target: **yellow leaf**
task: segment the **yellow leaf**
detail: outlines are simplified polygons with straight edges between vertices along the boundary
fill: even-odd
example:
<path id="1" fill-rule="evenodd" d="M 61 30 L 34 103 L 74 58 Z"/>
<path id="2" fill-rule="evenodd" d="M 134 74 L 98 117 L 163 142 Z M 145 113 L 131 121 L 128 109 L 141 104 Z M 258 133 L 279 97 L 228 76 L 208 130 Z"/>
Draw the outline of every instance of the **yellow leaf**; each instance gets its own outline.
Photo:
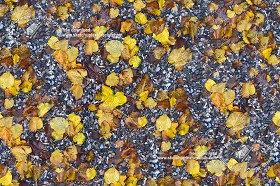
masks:
<path id="1" fill-rule="evenodd" d="M 53 46 L 55 50 L 61 50 L 65 52 L 67 51 L 68 47 L 68 45 L 69 41 L 67 40 L 60 40 L 56 42 L 53 44 Z"/>
<path id="2" fill-rule="evenodd" d="M 172 161 L 172 165 L 175 166 L 184 166 L 183 158 L 177 155 L 173 155 Z"/>
<path id="3" fill-rule="evenodd" d="M 19 62 L 20 58 L 18 54 L 14 54 L 16 55 L 13 55 L 13 62 L 15 66 L 18 62 Z"/>
<path id="4" fill-rule="evenodd" d="M 241 94 L 243 98 L 247 98 L 252 95 L 254 95 L 256 91 L 255 88 L 254 84 L 250 82 L 246 83 L 243 83 L 242 85 L 242 89 Z"/>
<path id="5" fill-rule="evenodd" d="M 109 12 L 110 18 L 116 18 L 119 14 L 119 9 L 117 8 L 110 8 L 110 14 Z"/>
<path id="6" fill-rule="evenodd" d="M 58 50 L 53 53 L 53 54 L 56 61 L 63 67 L 64 67 L 66 66 L 67 54 L 65 51 L 61 50 Z"/>
<path id="7" fill-rule="evenodd" d="M 226 168 L 225 164 L 222 161 L 218 160 L 212 160 L 206 164 L 206 166 L 209 172 L 211 172 L 211 173 L 216 175 L 217 176 L 222 176 L 223 174 L 223 172 Z"/>
<path id="8" fill-rule="evenodd" d="M 169 141 L 165 142 L 167 141 L 163 141 L 161 145 L 161 150 L 164 152 L 168 151 L 171 147 L 171 143 Z"/>
<path id="9" fill-rule="evenodd" d="M 83 87 L 81 85 L 75 84 L 71 87 L 71 90 L 73 94 L 73 95 L 75 98 L 76 99 L 80 99 L 83 95 Z"/>
<path id="10" fill-rule="evenodd" d="M 129 63 L 130 66 L 131 64 L 134 68 L 138 68 L 140 65 L 141 64 L 141 60 L 139 56 L 132 56 L 134 57 L 130 58 Z"/>
<path id="11" fill-rule="evenodd" d="M 159 34 L 158 35 L 154 34 L 153 35 L 154 39 L 158 41 L 162 44 L 165 45 L 172 44 L 172 43 L 169 39 L 169 32 L 167 28 L 165 27 L 163 31 Z"/>
<path id="12" fill-rule="evenodd" d="M 33 86 L 32 82 L 28 81 L 24 81 L 20 86 L 20 87 L 22 91 L 22 92 L 26 93 L 30 91 L 32 88 L 32 84 Z"/>
<path id="13" fill-rule="evenodd" d="M 122 5 L 124 2 L 124 0 L 114 0 L 114 2 L 118 5 Z"/>
<path id="14" fill-rule="evenodd" d="M 189 130 L 189 125 L 188 125 L 184 123 L 180 124 L 180 125 L 177 130 L 179 135 L 183 135 L 182 136 L 187 134 Z"/>
<path id="15" fill-rule="evenodd" d="M 121 21 L 121 25 L 120 32 L 122 33 L 130 31 L 132 24 L 131 22 L 123 21 L 122 23 Z"/>
<path id="16" fill-rule="evenodd" d="M 252 24 L 252 23 L 245 19 L 240 21 L 237 23 L 237 30 L 240 32 L 247 31 L 251 28 Z"/>
<path id="17" fill-rule="evenodd" d="M 156 124 L 156 129 L 161 132 L 162 131 L 166 130 L 171 127 L 171 121 L 169 117 L 165 114 L 163 114 L 163 115 L 158 118 L 157 117 Z"/>
<path id="18" fill-rule="evenodd" d="M 188 61 L 190 61 L 192 57 L 192 55 L 189 49 L 186 50 L 184 46 L 182 47 L 177 49 L 173 49 L 168 58 L 168 62 L 175 65 L 175 69 L 178 70 L 182 70 L 187 62 Z"/>
<path id="19" fill-rule="evenodd" d="M 165 5 L 165 0 L 158 0 L 159 8 L 161 11 L 162 9 Z"/>
<path id="20" fill-rule="evenodd" d="M 74 125 L 75 126 L 77 126 L 81 121 L 81 117 L 73 113 L 72 113 L 68 115 L 68 120 L 72 122 Z"/>
<path id="21" fill-rule="evenodd" d="M 273 170 L 274 166 L 270 166 L 268 169 L 267 174 L 268 177 L 272 178 L 276 176 L 274 172 L 274 168 Z"/>
<path id="22" fill-rule="evenodd" d="M 11 129 L 12 137 L 13 139 L 17 139 L 20 138 L 21 135 L 23 131 L 23 129 L 22 125 L 18 124 L 14 124 L 16 125 L 13 125 Z"/>
<path id="23" fill-rule="evenodd" d="M 107 76 L 106 81 L 105 83 L 109 86 L 112 87 L 110 86 L 114 86 L 118 85 L 119 81 L 119 79 L 118 75 L 114 72 L 113 72 Z"/>
<path id="24" fill-rule="evenodd" d="M 245 126 L 246 125 L 250 123 L 250 118 L 247 113 L 238 112 L 235 112 L 231 113 L 227 120 L 226 125 L 227 127 L 232 128 L 233 128 L 234 131 L 238 131 L 242 130 Z"/>
<path id="25" fill-rule="evenodd" d="M 145 127 L 148 122 L 147 118 L 144 116 L 140 117 L 138 117 L 137 121 L 138 119 L 138 124 L 140 128 Z"/>
<path id="26" fill-rule="evenodd" d="M 144 103 L 145 107 L 150 108 L 154 108 L 157 104 L 152 97 L 150 97 L 146 99 Z"/>
<path id="27" fill-rule="evenodd" d="M 270 56 L 272 51 L 272 48 L 268 48 L 262 51 L 263 56 L 265 59 L 269 59 Z"/>
<path id="28" fill-rule="evenodd" d="M 9 109 L 13 107 L 14 105 L 14 100 L 12 99 L 5 99 L 4 104 L 5 109 Z"/>
<path id="29" fill-rule="evenodd" d="M 111 167 L 113 168 L 109 168 L 104 174 L 104 180 L 106 184 L 109 184 L 114 183 L 118 181 L 120 177 L 120 175 L 118 171 L 115 167 Z"/>
<path id="30" fill-rule="evenodd" d="M 52 136 L 55 138 L 53 139 L 59 140 L 63 138 L 63 134 L 65 133 L 66 129 L 69 125 L 68 121 L 65 119 L 61 117 L 56 117 L 50 120 L 50 125 L 52 129 L 53 129 L 55 133 L 54 132 L 54 136 L 52 132 Z"/>
<path id="31" fill-rule="evenodd" d="M 175 97 L 172 96 L 169 100 L 170 106 L 171 108 L 175 106 L 176 105 L 176 101 L 177 101 Z"/>
<path id="32" fill-rule="evenodd" d="M 84 142 L 86 138 L 84 134 L 82 133 L 78 133 L 73 137 L 73 141 L 79 145 L 82 145 Z"/>
<path id="33" fill-rule="evenodd" d="M 120 55 L 121 57 L 121 52 L 123 51 L 124 47 L 122 43 L 120 41 L 116 40 L 112 40 L 108 42 L 105 45 L 106 50 L 107 50 L 110 55 L 110 57 L 108 54 L 107 59 L 109 56 L 109 59 L 108 59 L 111 63 L 115 63 L 118 62 Z"/>
<path id="34" fill-rule="evenodd" d="M 144 7 L 145 9 L 146 4 L 141 0 L 135 0 L 134 5 L 133 3 L 134 9 L 137 11 L 141 11 Z"/>
<path id="35" fill-rule="evenodd" d="M 277 111 L 274 115 L 272 119 L 273 123 L 279 127 L 280 127 L 280 111 Z"/>
<path id="36" fill-rule="evenodd" d="M 0 184 L 4 186 L 8 186 L 12 185 L 12 175 L 10 171 L 11 170 L 7 170 L 7 174 L 6 172 L 5 176 L 1 177 L 0 180 Z"/>
<path id="37" fill-rule="evenodd" d="M 51 48 L 55 50 L 57 50 L 59 49 L 55 47 L 55 43 L 56 43 L 60 40 L 56 37 L 54 36 L 50 36 L 52 37 L 48 40 L 48 44 L 50 47 Z"/>
<path id="38" fill-rule="evenodd" d="M 67 53 L 67 58 L 69 62 L 74 62 L 78 56 L 78 49 L 76 47 L 72 47 L 68 49 L 67 48 L 66 55 Z"/>
<path id="39" fill-rule="evenodd" d="M 51 163 L 53 167 L 57 167 L 62 163 L 64 159 L 63 155 L 59 149 L 56 149 L 55 151 L 51 153 L 50 160 Z"/>
<path id="40" fill-rule="evenodd" d="M 232 158 L 228 161 L 227 166 L 230 170 L 233 170 L 234 164 L 235 166 L 238 162 L 234 159 Z"/>
<path id="41" fill-rule="evenodd" d="M 58 6 L 57 11 L 57 16 L 62 20 L 66 20 L 69 16 L 68 11 L 68 7 L 64 6 Z"/>
<path id="42" fill-rule="evenodd" d="M 41 118 L 37 117 L 32 117 L 30 121 L 29 127 L 29 131 L 32 132 L 38 131 L 37 130 L 42 128 L 43 126 L 43 122 Z"/>
<path id="43" fill-rule="evenodd" d="M 11 16 L 11 20 L 16 21 L 17 21 L 17 24 L 18 22 L 19 27 L 24 28 L 30 19 L 35 17 L 35 12 L 33 6 L 28 6 L 27 2 L 26 4 L 25 4 L 21 6 L 17 6 L 14 10 Z"/>
<path id="44" fill-rule="evenodd" d="M 88 110 L 92 111 L 92 112 L 97 110 L 97 108 L 94 104 L 90 104 L 88 107 Z"/>
<path id="45" fill-rule="evenodd" d="M 196 158 L 200 158 L 206 154 L 208 150 L 208 149 L 209 148 L 204 145 L 200 146 L 199 144 L 198 146 L 196 146 L 194 150 L 195 152 L 195 156 Z"/>
<path id="46" fill-rule="evenodd" d="M 11 151 L 13 155 L 18 162 L 23 161 L 27 161 L 27 157 L 29 153 L 30 154 L 32 151 L 31 147 L 27 146 L 16 146 L 14 147 L 13 147 Z"/>
<path id="47" fill-rule="evenodd" d="M 229 90 L 225 92 L 224 93 L 225 104 L 228 105 L 232 103 L 233 103 L 233 102 L 235 98 L 235 92 L 234 91 L 230 89 L 231 90 Z"/>
<path id="48" fill-rule="evenodd" d="M 51 104 L 47 103 L 41 103 L 37 106 L 38 110 L 38 116 L 41 117 L 45 115 L 51 108 L 52 107 Z"/>
<path id="49" fill-rule="evenodd" d="M 97 173 L 95 169 L 96 168 L 88 168 L 86 171 L 86 176 L 87 176 L 86 180 L 91 180 L 95 178 L 93 177 L 95 177 Z"/>
<path id="50" fill-rule="evenodd" d="M 92 53 L 97 52 L 99 48 L 98 43 L 94 40 L 87 40 L 85 46 L 85 50 L 84 48 L 85 55 L 92 55 Z"/>
<path id="51" fill-rule="evenodd" d="M 14 77 L 13 76 L 10 72 L 11 71 L 8 71 L 4 73 L 0 76 L 0 89 L 1 87 L 4 91 L 6 88 L 12 87 L 14 85 L 15 81 Z"/>
<path id="52" fill-rule="evenodd" d="M 94 34 L 95 32 L 94 39 L 96 40 L 100 39 L 106 32 L 107 30 L 105 26 L 95 26 L 93 30 Z"/>
<path id="53" fill-rule="evenodd" d="M 135 17 L 135 22 L 139 23 L 140 24 L 146 24 L 148 20 L 147 19 L 146 15 L 140 12 L 136 14 Z"/>
<path id="54" fill-rule="evenodd" d="M 211 91 L 211 87 L 217 83 L 213 80 L 212 79 L 208 79 L 205 83 L 205 85 L 204 85 L 207 91 L 208 89 L 209 93 Z"/>
<path id="55" fill-rule="evenodd" d="M 196 177 L 201 175 L 200 170 L 200 166 L 197 160 L 187 160 L 186 172 L 190 173 L 193 177 Z"/>
<path id="56" fill-rule="evenodd" d="M 3 119 L 3 116 L 0 120 L 0 127 L 5 127 L 9 128 L 12 127 L 13 119 L 13 117 L 4 117 Z"/>
<path id="57" fill-rule="evenodd" d="M 235 16 L 235 12 L 231 10 L 227 10 L 227 15 L 229 18 L 233 18 Z"/>
<path id="58" fill-rule="evenodd" d="M 146 90 L 146 91 L 141 92 L 139 96 L 141 101 L 145 102 L 147 100 L 149 93 L 150 92 Z"/>
<path id="59" fill-rule="evenodd" d="M 214 57 L 215 59 L 218 63 L 222 63 L 226 61 L 225 52 L 225 50 L 221 49 L 215 49 L 214 53 Z"/>
<path id="60" fill-rule="evenodd" d="M 273 55 L 269 56 L 267 60 L 267 63 L 274 66 L 274 65 L 278 65 L 280 63 L 280 59 L 278 58 L 277 57 L 274 53 Z"/>
<path id="61" fill-rule="evenodd" d="M 257 13 L 256 16 L 256 24 L 259 25 L 263 23 L 264 23 L 265 17 L 263 14 L 259 13 Z"/>
<path id="62" fill-rule="evenodd" d="M 182 2 L 185 7 L 185 8 L 189 9 L 193 7 L 194 5 L 194 4 L 193 0 L 183 0 Z"/>
<path id="63" fill-rule="evenodd" d="M 130 37 L 132 36 L 126 36 L 123 41 L 124 41 L 124 43 L 128 45 L 130 51 L 131 50 L 136 46 L 136 39 L 132 38 Z"/>
<path id="64" fill-rule="evenodd" d="M 211 86 L 211 88 L 210 92 L 215 93 L 219 93 L 223 94 L 225 90 L 226 83 L 216 83 L 218 84 L 213 84 L 215 85 Z"/>
<path id="65" fill-rule="evenodd" d="M 83 81 L 83 79 L 86 75 L 87 77 L 87 71 L 84 69 L 72 69 L 68 71 L 67 70 L 67 75 L 69 79 L 72 83 L 72 84 L 81 85 L 82 85 Z"/>

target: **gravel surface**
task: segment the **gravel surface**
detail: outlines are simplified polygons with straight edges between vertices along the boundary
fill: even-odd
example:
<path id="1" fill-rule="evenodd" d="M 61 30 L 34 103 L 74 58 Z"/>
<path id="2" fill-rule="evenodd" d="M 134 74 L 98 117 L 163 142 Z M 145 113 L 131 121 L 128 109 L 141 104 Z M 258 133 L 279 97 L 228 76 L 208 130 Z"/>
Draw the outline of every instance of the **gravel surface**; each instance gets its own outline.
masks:
<path id="1" fill-rule="evenodd" d="M 137 129 L 128 129 L 124 119 L 130 115 L 129 109 L 136 103 L 129 102 L 119 108 L 123 114 L 116 130 L 112 131 L 112 136 L 108 139 L 104 139 L 99 135 L 100 127 L 96 113 L 88 110 L 87 105 L 100 103 L 96 98 L 96 94 L 101 91 L 101 87 L 106 81 L 101 79 L 113 72 L 119 73 L 124 69 L 129 68 L 129 64 L 121 58 L 119 63 L 113 64 L 103 59 L 100 51 L 91 56 L 84 55 L 84 41 L 75 45 L 79 50 L 77 62 L 82 64 L 85 68 L 91 64 L 97 65 L 101 75 L 89 76 L 85 77 L 83 83 L 84 89 L 83 98 L 76 100 L 73 95 L 71 89 L 71 84 L 64 69 L 55 60 L 53 54 L 47 43 L 51 35 L 63 40 L 58 29 L 72 28 L 73 22 L 89 21 L 90 17 L 98 17 L 100 13 L 93 13 L 91 8 L 93 4 L 99 4 L 103 10 L 111 7 L 98 1 L 66 1 L 72 4 L 73 10 L 67 20 L 61 21 L 55 14 L 51 15 L 50 21 L 46 23 L 48 10 L 52 4 L 63 5 L 65 1 L 36 0 L 18 0 L 22 5 L 26 2 L 34 6 L 36 16 L 28 22 L 26 28 L 19 28 L 17 23 L 11 20 L 12 9 L 5 14 L 0 20 L 0 36 L 1 40 L 0 49 L 23 45 L 30 49 L 33 68 L 38 80 L 37 84 L 27 93 L 20 91 L 18 95 L 13 96 L 15 103 L 12 111 L 5 109 L 4 104 L 5 95 L 4 91 L 0 90 L 0 112 L 5 117 L 15 115 L 15 111 L 19 111 L 39 103 L 36 99 L 36 95 L 47 96 L 54 102 L 54 106 L 43 118 L 44 128 L 34 133 L 28 130 L 29 120 L 26 116 L 18 123 L 24 127 L 21 139 L 27 141 L 29 145 L 33 142 L 43 142 L 45 155 L 30 155 L 29 159 L 33 164 L 42 166 L 41 175 L 36 184 L 41 185 L 104 185 L 104 172 L 112 166 L 116 166 L 120 174 L 127 174 L 129 168 L 127 159 L 117 162 L 121 152 L 128 147 L 135 149 L 141 163 L 140 167 L 142 175 L 137 184 L 144 185 L 150 177 L 159 180 L 164 177 L 169 176 L 176 180 L 176 184 L 163 181 L 161 185 L 182 185 L 183 180 L 196 180 L 197 185 L 205 186 L 216 185 L 217 176 L 209 173 L 205 178 L 201 177 L 194 178 L 190 173 L 186 172 L 186 166 L 171 166 L 172 160 L 163 160 L 158 157 L 172 156 L 180 153 L 185 150 L 192 150 L 198 144 L 211 146 L 211 152 L 220 154 L 223 161 L 227 161 L 231 158 L 235 158 L 238 162 L 247 161 L 250 168 L 259 167 L 255 172 L 254 177 L 261 179 L 260 185 L 271 186 L 280 185 L 274 178 L 269 178 L 266 174 L 268 167 L 280 162 L 280 141 L 277 127 L 273 124 L 272 119 L 276 111 L 280 111 L 279 80 L 280 64 L 273 66 L 268 64 L 266 68 L 261 68 L 261 64 L 266 63 L 266 59 L 260 58 L 257 50 L 252 52 L 247 48 L 237 54 L 230 52 L 226 57 L 226 61 L 221 64 L 217 63 L 212 56 L 205 62 L 205 52 L 207 48 L 219 48 L 226 43 L 222 40 L 213 40 L 210 33 L 211 27 L 206 24 L 201 24 L 194 39 L 186 35 L 176 38 L 179 44 L 171 49 L 185 47 L 190 48 L 193 57 L 180 72 L 175 70 L 174 66 L 167 62 L 169 53 L 164 55 L 161 59 L 155 62 L 152 57 L 154 48 L 162 45 L 151 36 L 143 32 L 144 25 L 136 24 L 136 28 L 139 32 L 131 36 L 136 39 L 140 50 L 137 54 L 141 59 L 141 65 L 133 71 L 137 75 L 132 85 L 118 86 L 115 90 L 122 91 L 128 97 L 134 100 L 138 99 L 134 91 L 144 74 L 148 74 L 151 78 L 155 90 L 149 95 L 155 98 L 160 90 L 172 91 L 177 88 L 183 88 L 186 92 L 188 97 L 187 102 L 194 124 L 186 135 L 182 136 L 177 134 L 174 139 L 167 139 L 172 145 L 170 150 L 166 152 L 161 151 L 162 136 L 155 137 L 155 119 L 166 113 L 172 121 L 176 122 L 183 113 L 175 109 L 145 108 L 141 111 L 141 115 L 146 116 L 149 122 L 145 127 Z M 55 140 L 47 134 L 46 126 L 52 118 L 60 116 L 65 118 L 73 112 L 80 116 L 84 125 L 82 132 L 86 135 L 86 140 L 81 146 L 77 145 L 79 154 L 78 160 L 73 163 L 73 167 L 77 168 L 91 150 L 94 155 L 94 159 L 86 162 L 97 170 L 97 175 L 93 180 L 85 182 L 73 181 L 66 181 L 62 183 L 56 183 L 53 174 L 54 170 L 50 165 L 50 154 L 56 149 L 64 150 L 69 146 L 74 144 L 71 137 L 66 136 L 61 140 Z M 251 122 L 241 131 L 241 136 L 248 136 L 248 140 L 243 143 L 238 142 L 237 136 L 231 136 L 226 124 L 228 116 L 221 113 L 217 107 L 211 102 L 210 94 L 205 88 L 205 83 L 209 78 L 217 82 L 228 82 L 234 78 L 237 85 L 232 88 L 236 96 L 233 103 L 242 112 L 248 112 Z M 164 19 L 171 35 L 175 35 L 183 26 L 181 22 L 183 17 L 189 17 L 196 16 L 201 23 L 208 15 L 221 16 L 218 12 L 211 12 L 209 8 L 211 1 L 197 0 L 191 9 L 184 8 L 180 1 L 174 1 L 178 9 L 164 8 L 160 16 Z M 267 7 L 263 8 L 256 6 L 257 10 L 265 15 L 265 21 L 263 26 L 259 31 L 265 34 L 269 32 L 273 34 L 277 47 L 272 51 L 276 56 L 280 57 L 279 45 L 280 41 L 280 15 L 275 15 L 276 7 L 280 5 L 278 1 L 264 1 Z M 15 179 L 19 179 L 11 149 L 4 141 L 0 139 L 0 164 L 7 166 L 11 171 Z M 245 146 L 251 148 L 256 143 L 261 145 L 259 152 L 263 158 L 256 167 L 252 166 L 255 153 L 250 150 L 247 160 L 237 158 L 236 153 Z M 133 7 L 133 3 L 127 2 L 118 7 L 120 12 L 118 17 L 123 21 L 129 19 L 133 20 L 136 11 Z M 9 70 L 16 79 L 20 79 L 26 70 L 18 65 L 11 66 L 4 65 L 0 67 L 0 75 Z M 242 82 L 254 81 L 256 90 L 255 94 L 246 99 L 241 96 Z M 19 180 L 20 185 L 35 185 L 33 179 Z M 99 49 L 113 38 L 103 37 L 99 42 Z M 206 163 L 215 158 L 198 160 L 202 169 L 206 169 Z M 253 77 L 248 73 L 252 67 L 259 71 L 257 76 Z M 235 185 L 245 185 L 246 181 L 237 177 Z M 118 149 L 115 144 L 120 141 L 125 142 L 126 146 Z M 230 1 L 213 1 L 218 5 L 226 8 L 223 4 Z M 242 61 L 242 66 L 234 67 L 233 63 L 238 60 Z M 145 12 L 149 21 L 158 18 Z M 113 28 L 106 33 L 119 33 L 118 29 Z M 31 34 L 39 24 L 40 26 L 35 33 Z M 271 76 L 271 81 L 267 82 L 267 75 Z M 122 38 L 129 33 L 120 33 Z M 42 86 L 38 90 L 35 86 Z M 23 41 L 20 37 L 27 38 Z M 243 39 L 241 35 L 236 37 Z M 255 52 L 257 57 L 251 54 Z M 266 164 L 261 167 L 260 163 Z M 240 0 L 236 3 L 244 2 Z"/>

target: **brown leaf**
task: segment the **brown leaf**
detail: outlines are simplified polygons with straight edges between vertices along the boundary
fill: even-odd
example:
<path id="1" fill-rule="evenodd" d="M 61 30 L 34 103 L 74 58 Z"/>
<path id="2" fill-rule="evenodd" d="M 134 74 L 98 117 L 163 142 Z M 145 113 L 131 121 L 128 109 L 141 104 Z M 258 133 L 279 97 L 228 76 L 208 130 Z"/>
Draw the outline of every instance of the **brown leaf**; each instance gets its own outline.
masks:
<path id="1" fill-rule="evenodd" d="M 160 19 L 153 21 L 150 22 L 150 27 L 153 33 L 157 35 L 163 32 L 163 31 L 165 27 L 165 22 L 161 17 Z"/>
<path id="2" fill-rule="evenodd" d="M 135 90 L 133 91 L 137 94 L 140 95 L 140 93 L 147 90 L 147 91 L 151 92 L 153 90 L 153 86 L 150 76 L 147 74 L 145 74 L 142 78 L 138 85 L 137 85 Z"/>

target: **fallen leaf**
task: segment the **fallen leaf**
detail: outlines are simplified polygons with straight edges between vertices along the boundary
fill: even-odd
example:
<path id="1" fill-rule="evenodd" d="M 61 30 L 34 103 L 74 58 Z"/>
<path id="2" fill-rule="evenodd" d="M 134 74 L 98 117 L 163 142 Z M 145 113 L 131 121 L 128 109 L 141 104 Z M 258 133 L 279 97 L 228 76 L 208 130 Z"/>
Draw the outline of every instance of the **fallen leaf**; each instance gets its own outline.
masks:
<path id="1" fill-rule="evenodd" d="M 222 161 L 218 160 L 212 160 L 206 164 L 207 170 L 211 173 L 216 175 L 217 176 L 221 176 L 223 175 L 223 171 L 225 171 L 226 167 L 224 163 Z"/>
<path id="2" fill-rule="evenodd" d="M 246 83 L 243 83 L 242 85 L 242 89 L 241 94 L 243 98 L 247 98 L 252 95 L 254 95 L 256 91 L 255 88 L 254 84 L 250 82 Z"/>
<path id="3" fill-rule="evenodd" d="M 115 167 L 112 167 L 105 171 L 104 176 L 104 180 L 106 184 L 109 184 L 114 183 L 118 181 L 120 177 L 120 175 L 118 171 Z"/>
<path id="4" fill-rule="evenodd" d="M 238 131 L 242 130 L 245 126 L 246 125 L 250 123 L 250 118 L 247 113 L 238 112 L 234 112 L 230 114 L 226 122 L 226 126 L 233 129 L 234 131 Z"/>
<path id="5" fill-rule="evenodd" d="M 92 55 L 93 53 L 98 51 L 99 47 L 98 48 L 98 43 L 94 40 L 87 40 L 85 46 L 85 50 L 84 48 L 85 55 Z"/>
<path id="6" fill-rule="evenodd" d="M 25 4 L 21 6 L 17 6 L 14 10 L 11 16 L 11 20 L 16 21 L 17 21 L 17 22 L 19 26 L 19 27 L 24 28 L 27 24 L 30 19 L 35 17 L 35 11 L 33 6 L 28 6 L 28 4 Z"/>
<path id="7" fill-rule="evenodd" d="M 7 88 L 12 87 L 15 83 L 15 79 L 11 73 L 9 72 L 11 71 L 8 71 L 4 73 L 0 76 L 0 87 L 4 90 Z"/>
<path id="8" fill-rule="evenodd" d="M 112 63 L 117 63 L 119 61 L 119 57 L 121 56 L 122 51 L 124 48 L 123 44 L 120 41 L 116 40 L 112 40 L 108 42 L 105 45 L 105 47 L 106 49 L 109 54 L 107 57 L 108 61 Z"/>
<path id="9" fill-rule="evenodd" d="M 84 142 L 86 138 L 86 136 L 82 133 L 78 133 L 73 137 L 73 141 L 79 145 L 82 145 Z"/>
<path id="10" fill-rule="evenodd" d="M 32 151 L 31 147 L 27 146 L 17 146 L 13 147 L 11 151 L 16 160 L 19 162 L 23 161 L 23 162 L 27 161 L 27 159 L 28 153 L 29 155 Z"/>
<path id="11" fill-rule="evenodd" d="M 106 80 L 105 84 L 106 83 L 108 86 L 112 87 L 110 86 L 114 86 L 118 85 L 119 81 L 119 77 L 118 76 L 115 72 L 110 73 L 107 77 Z"/>
<path id="12" fill-rule="evenodd" d="M 42 128 L 43 126 L 43 122 L 41 118 L 37 117 L 32 117 L 30 121 L 29 127 L 29 131 L 32 132 L 34 132 Z"/>
<path id="13" fill-rule="evenodd" d="M 274 115 L 272 119 L 273 123 L 277 126 L 280 127 L 280 111 L 277 111 Z"/>
<path id="14" fill-rule="evenodd" d="M 190 51 L 190 49 L 188 49 L 186 50 L 184 46 L 183 47 L 176 49 L 172 50 L 172 51 L 169 56 L 168 58 L 168 62 L 175 65 L 175 69 L 178 70 L 182 70 L 187 62 L 188 61 L 189 61 L 192 59 L 192 55 Z"/>
<path id="15" fill-rule="evenodd" d="M 51 108 L 52 107 L 51 104 L 47 103 L 41 103 L 37 106 L 38 110 L 38 116 L 41 117 L 45 115 Z"/>
<path id="16" fill-rule="evenodd" d="M 51 128 L 55 131 L 53 132 L 52 133 L 52 137 L 57 140 L 59 140 L 63 139 L 63 136 L 66 131 L 66 129 L 69 125 L 68 121 L 65 119 L 61 117 L 55 117 L 50 120 L 50 124 Z"/>
<path id="17" fill-rule="evenodd" d="M 158 119 L 157 117 L 156 124 L 156 129 L 161 132 L 162 131 L 166 130 L 171 127 L 171 121 L 169 117 L 165 114 L 161 115 Z"/>

